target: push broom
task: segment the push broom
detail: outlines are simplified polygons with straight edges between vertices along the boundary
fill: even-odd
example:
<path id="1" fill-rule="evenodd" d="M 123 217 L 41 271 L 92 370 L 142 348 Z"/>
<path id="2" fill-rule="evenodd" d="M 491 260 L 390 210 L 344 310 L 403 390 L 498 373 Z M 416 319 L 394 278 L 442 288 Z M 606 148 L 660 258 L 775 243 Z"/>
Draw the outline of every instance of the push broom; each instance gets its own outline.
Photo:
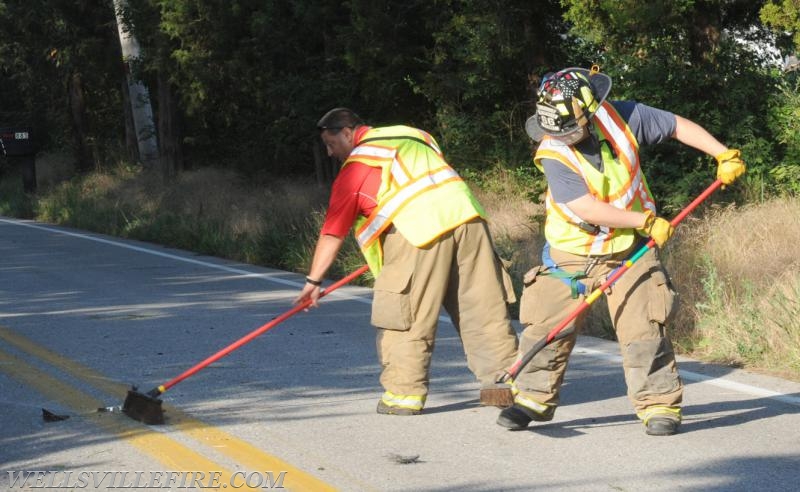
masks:
<path id="1" fill-rule="evenodd" d="M 505 383 L 514 379 L 519 373 L 533 358 L 536 354 L 553 341 L 563 338 L 571 332 L 564 329 L 584 311 L 623 275 L 637 261 L 650 249 L 655 245 L 655 241 L 651 238 L 644 246 L 637 251 L 614 272 L 607 279 L 604 283 L 589 294 L 578 307 L 544 337 L 539 340 L 498 379 L 498 383 Z M 718 179 L 705 190 L 670 222 L 674 228 L 703 201 L 722 185 L 722 181 Z"/>
<path id="2" fill-rule="evenodd" d="M 275 318 L 197 364 L 191 367 L 176 377 L 163 384 L 156 387 L 145 393 L 139 392 L 135 386 L 130 389 L 123 404 L 122 411 L 130 417 L 149 425 L 157 425 L 164 424 L 164 413 L 162 407 L 162 401 L 159 396 L 175 385 L 193 375 L 218 360 L 236 350 L 290 317 L 310 306 L 312 300 L 307 300 Z M 331 285 L 320 293 L 320 298 L 355 279 L 367 271 L 369 266 L 365 265 Z"/>

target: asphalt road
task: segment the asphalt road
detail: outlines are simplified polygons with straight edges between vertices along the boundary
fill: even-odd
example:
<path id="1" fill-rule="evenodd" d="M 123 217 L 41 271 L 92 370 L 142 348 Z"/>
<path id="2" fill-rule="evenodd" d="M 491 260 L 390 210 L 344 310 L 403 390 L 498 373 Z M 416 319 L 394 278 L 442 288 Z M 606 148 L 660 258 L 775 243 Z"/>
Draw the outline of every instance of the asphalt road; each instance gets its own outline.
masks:
<path id="1" fill-rule="evenodd" d="M 648 437 L 627 402 L 617 346 L 610 342 L 582 336 L 570 365 L 555 420 L 515 433 L 495 425 L 498 410 L 477 405 L 478 386 L 466 368 L 459 339 L 448 322 L 441 322 L 433 363 L 431 390 L 425 414 L 413 417 L 377 416 L 375 409 L 380 393 L 373 329 L 369 324 L 370 289 L 346 286 L 328 296 L 319 309 L 297 314 L 210 367 L 173 387 L 163 395 L 168 420 L 165 426 L 147 426 L 117 412 L 131 384 L 145 391 L 166 381 L 291 308 L 290 302 L 302 286 L 302 276 L 53 226 L 0 218 L 0 490 L 153 490 L 230 489 L 283 487 L 293 490 L 509 490 L 710 491 L 797 490 L 800 477 L 800 384 L 687 359 L 679 360 L 686 386 L 684 424 L 676 437 Z M 45 423 L 42 408 L 69 419 Z"/>

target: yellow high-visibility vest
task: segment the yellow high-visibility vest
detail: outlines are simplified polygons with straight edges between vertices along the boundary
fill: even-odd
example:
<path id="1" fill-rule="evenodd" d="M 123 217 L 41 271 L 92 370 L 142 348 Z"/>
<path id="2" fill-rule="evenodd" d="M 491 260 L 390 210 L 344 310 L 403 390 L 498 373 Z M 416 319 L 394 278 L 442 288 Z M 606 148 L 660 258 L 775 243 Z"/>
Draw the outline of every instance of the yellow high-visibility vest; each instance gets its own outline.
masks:
<path id="1" fill-rule="evenodd" d="M 392 225 L 414 246 L 423 247 L 443 234 L 476 217 L 485 217 L 485 212 L 456 171 L 446 162 L 434 138 L 425 131 L 406 126 L 393 126 L 369 129 L 351 152 L 343 166 L 356 162 L 380 168 L 382 172 L 381 184 L 377 196 L 377 205 L 368 218 L 360 217 L 354 227 L 354 234 L 372 272 L 377 277 L 383 265 L 380 235 Z"/>
<path id="2" fill-rule="evenodd" d="M 534 163 L 542 171 L 541 159 L 556 159 L 584 178 L 591 195 L 620 209 L 642 212 L 646 210 L 656 211 L 655 203 L 640 166 L 638 151 L 638 143 L 628 125 L 610 103 L 604 102 L 592 118 L 601 143 L 601 154 L 603 162 L 603 172 L 599 171 L 572 147 L 564 145 L 549 137 L 544 138 L 534 156 Z M 555 202 L 548 189 L 546 201 L 545 237 L 553 248 L 579 255 L 603 255 L 627 250 L 634 243 L 638 233 L 633 229 L 617 229 L 604 226 L 589 227 L 564 203 Z"/>

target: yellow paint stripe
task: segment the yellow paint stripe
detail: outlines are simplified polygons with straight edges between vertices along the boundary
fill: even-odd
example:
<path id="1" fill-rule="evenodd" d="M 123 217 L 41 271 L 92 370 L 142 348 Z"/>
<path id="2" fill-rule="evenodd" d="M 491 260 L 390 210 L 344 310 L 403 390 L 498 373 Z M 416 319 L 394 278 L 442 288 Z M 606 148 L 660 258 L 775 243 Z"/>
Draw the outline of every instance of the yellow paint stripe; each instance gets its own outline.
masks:
<path id="1" fill-rule="evenodd" d="M 276 457 L 265 452 L 260 449 L 221 430 L 191 417 L 174 407 L 163 404 L 169 419 L 169 425 L 202 444 L 213 447 L 216 452 L 228 456 L 252 471 L 287 471 L 284 481 L 284 486 L 291 490 L 335 491 L 334 487 Z M 7 328 L 0 326 L 0 338 L 22 350 L 45 361 L 107 393 L 120 395 L 121 401 L 129 389 L 123 384 L 114 382 L 79 363 L 38 345 L 27 338 Z M 108 406 L 98 402 L 98 407 Z"/>
<path id="2" fill-rule="evenodd" d="M 195 471 L 220 472 L 220 483 L 229 483 L 234 473 L 175 441 L 166 435 L 151 430 L 145 426 L 136 424 L 126 417 L 113 414 L 97 414 L 92 422 L 107 431 L 120 437 L 138 449 L 176 471 Z M 0 349 L 0 370 L 37 391 L 48 398 L 58 402 L 79 413 L 86 413 L 104 405 L 90 395 L 71 386 L 51 376 L 45 372 L 14 355 Z"/>

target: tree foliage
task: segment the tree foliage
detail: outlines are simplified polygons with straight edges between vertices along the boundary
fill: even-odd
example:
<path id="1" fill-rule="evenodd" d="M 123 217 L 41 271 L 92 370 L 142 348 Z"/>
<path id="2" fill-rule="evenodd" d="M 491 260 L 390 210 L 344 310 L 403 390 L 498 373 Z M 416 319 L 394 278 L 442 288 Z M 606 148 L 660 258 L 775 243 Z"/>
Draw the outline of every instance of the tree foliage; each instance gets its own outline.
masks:
<path id="1" fill-rule="evenodd" d="M 75 151 L 79 167 L 85 169 L 98 165 L 108 157 L 106 151 L 119 142 L 123 126 L 120 98 L 120 85 L 123 74 L 111 3 L 100 0 L 8 0 L 0 3 L 0 117 L 6 125 L 28 124 L 34 128 L 34 136 L 41 146 L 69 146 Z"/>
<path id="2" fill-rule="evenodd" d="M 774 68 L 770 67 L 768 53 L 759 49 L 759 40 L 771 38 L 765 28 L 758 23 L 759 3 L 748 0 L 656 0 L 652 2 L 587 0 L 565 0 L 565 17 L 570 20 L 573 34 L 589 41 L 595 46 L 591 62 L 597 63 L 615 80 L 611 98 L 637 100 L 645 104 L 671 111 L 696 121 L 729 146 L 742 149 L 752 172 L 759 173 L 775 159 L 775 150 L 768 125 L 769 97 L 778 82 Z M 677 209 L 705 185 L 712 176 L 713 162 L 705 156 L 676 143 L 643 149 L 647 164 L 644 168 L 656 193 L 669 208 Z"/>
<path id="3" fill-rule="evenodd" d="M 530 165 L 530 144 L 521 127 L 532 111 L 532 96 L 542 73 L 567 66 L 597 64 L 615 80 L 612 97 L 633 99 L 695 119 L 726 143 L 743 149 L 751 170 L 762 175 L 794 145 L 789 128 L 794 101 L 785 91 L 795 89 L 769 61 L 762 47 L 777 38 L 766 27 L 794 33 L 798 23 L 796 2 L 737 0 L 539 0 L 449 0 L 392 2 L 385 0 L 131 0 L 125 15 L 143 49 L 143 61 L 134 69 L 149 87 L 162 130 L 181 148 L 187 164 L 231 167 L 254 179 L 278 175 L 317 173 L 330 180 L 334 168 L 319 166 L 324 160 L 313 125 L 320 115 L 335 106 L 350 106 L 372 124 L 408 123 L 432 131 L 456 166 L 479 172 L 498 165 L 513 168 Z M 98 166 L 107 154 L 121 148 L 124 137 L 122 67 L 110 0 L 0 0 L 0 110 L 14 119 L 19 113 L 43 128 L 50 146 L 71 145 L 85 162 Z M 662 145 L 644 155 L 658 195 L 678 205 L 709 177 L 710 160 L 678 145 Z"/>

